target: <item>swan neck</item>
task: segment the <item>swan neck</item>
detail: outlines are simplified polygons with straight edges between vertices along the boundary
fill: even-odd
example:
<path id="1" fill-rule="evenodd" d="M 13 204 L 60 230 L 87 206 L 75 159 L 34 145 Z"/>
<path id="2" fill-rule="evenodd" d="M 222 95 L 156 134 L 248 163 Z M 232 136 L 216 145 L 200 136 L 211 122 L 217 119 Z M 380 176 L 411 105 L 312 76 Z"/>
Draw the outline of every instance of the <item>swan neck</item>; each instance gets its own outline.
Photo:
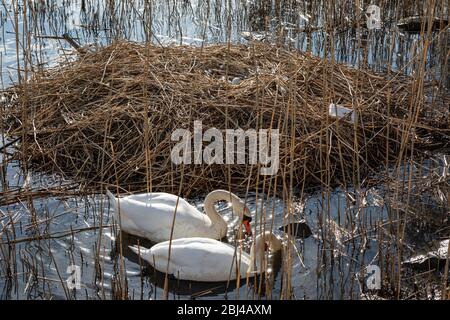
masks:
<path id="1" fill-rule="evenodd" d="M 230 201 L 230 195 L 233 195 L 229 192 L 224 190 L 217 190 L 210 193 L 205 199 L 204 208 L 206 215 L 210 218 L 211 222 L 211 227 L 219 232 L 221 238 L 226 236 L 228 226 L 226 222 L 223 218 L 218 212 L 215 206 L 216 203 L 220 201 Z"/>
<path id="2" fill-rule="evenodd" d="M 278 251 L 282 249 L 282 244 L 279 238 L 275 236 L 272 232 L 268 231 L 260 234 L 256 237 L 253 245 L 250 252 L 251 264 L 249 271 L 251 272 L 262 273 L 266 271 L 266 266 L 267 264 L 265 260 L 265 254 L 266 250 L 265 244 L 268 243 L 270 250 L 274 251 Z"/>
<path id="3" fill-rule="evenodd" d="M 262 273 L 265 271 L 265 266 L 261 264 L 265 250 L 265 237 L 261 234 L 256 237 L 256 238 L 251 248 L 250 255 L 251 259 L 251 263 L 249 271 L 251 272 Z"/>

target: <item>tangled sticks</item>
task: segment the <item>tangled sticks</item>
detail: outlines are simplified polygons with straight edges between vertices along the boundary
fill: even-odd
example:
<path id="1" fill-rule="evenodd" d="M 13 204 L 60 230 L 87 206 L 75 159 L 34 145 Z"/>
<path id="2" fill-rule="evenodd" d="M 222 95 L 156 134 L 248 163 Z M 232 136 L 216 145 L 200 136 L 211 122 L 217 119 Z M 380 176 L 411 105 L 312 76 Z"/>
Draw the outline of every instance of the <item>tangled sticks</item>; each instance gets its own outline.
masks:
<path id="1" fill-rule="evenodd" d="M 16 155 L 32 164 L 35 169 L 46 172 L 57 172 L 90 186 L 102 184 L 118 184 L 126 189 L 177 192 L 181 184 L 184 196 L 218 187 L 232 186 L 235 190 L 261 186 L 269 180 L 278 186 L 308 186 L 320 184 L 354 183 L 357 176 L 362 177 L 375 172 L 380 165 L 399 158 L 399 154 L 408 154 L 413 143 L 416 152 L 443 142 L 433 138 L 443 132 L 448 136 L 445 123 L 449 117 L 430 117 L 428 105 L 411 99 L 414 79 L 397 74 L 383 75 L 338 64 L 303 53 L 265 44 L 239 45 L 214 45 L 201 48 L 182 46 L 164 48 L 127 42 L 117 42 L 94 53 L 86 53 L 73 62 L 35 73 L 30 81 L 10 88 L 8 92 L 16 97 L 4 110 L 5 120 L 11 128 L 8 136 L 23 137 Z M 259 176 L 258 165 L 174 165 L 171 160 L 171 150 L 176 143 L 170 139 L 174 130 L 182 128 L 192 130 L 194 121 L 202 121 L 203 128 L 232 129 L 280 129 L 279 157 L 280 169 L 276 176 Z M 353 110 L 352 118 L 337 118 L 328 116 L 331 103 Z"/>

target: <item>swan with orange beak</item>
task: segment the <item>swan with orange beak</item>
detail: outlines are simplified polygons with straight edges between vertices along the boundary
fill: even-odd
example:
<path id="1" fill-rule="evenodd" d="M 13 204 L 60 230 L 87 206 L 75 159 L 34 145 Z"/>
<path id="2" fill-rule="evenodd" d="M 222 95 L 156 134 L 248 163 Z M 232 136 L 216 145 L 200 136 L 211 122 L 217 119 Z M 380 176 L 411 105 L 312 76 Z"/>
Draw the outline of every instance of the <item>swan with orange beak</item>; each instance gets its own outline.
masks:
<path id="1" fill-rule="evenodd" d="M 201 212 L 182 198 L 176 195 L 165 193 L 145 193 L 132 195 L 120 198 L 115 197 L 111 192 L 107 191 L 108 196 L 115 209 L 114 216 L 122 231 L 148 239 L 153 242 L 157 243 L 173 239 L 196 237 L 219 239 L 226 237 L 228 229 L 228 224 L 217 210 L 215 205 L 222 200 L 230 203 L 234 213 L 238 215 L 247 235 L 252 235 L 250 223 L 252 219 L 249 211 L 244 202 L 237 195 L 225 190 L 215 190 L 208 194 L 204 202 L 204 208 L 205 214 Z"/>

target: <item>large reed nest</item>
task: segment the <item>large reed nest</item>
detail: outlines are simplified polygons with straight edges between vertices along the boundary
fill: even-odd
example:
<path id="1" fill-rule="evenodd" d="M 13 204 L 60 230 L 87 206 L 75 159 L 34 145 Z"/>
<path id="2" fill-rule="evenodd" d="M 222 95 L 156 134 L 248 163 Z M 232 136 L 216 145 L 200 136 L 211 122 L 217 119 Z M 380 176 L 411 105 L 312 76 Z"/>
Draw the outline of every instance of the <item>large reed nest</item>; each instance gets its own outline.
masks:
<path id="1" fill-rule="evenodd" d="M 34 73 L 31 80 L 7 90 L 16 97 L 4 109 L 5 119 L 11 128 L 9 136 L 22 138 L 16 155 L 40 171 L 57 172 L 89 186 L 119 185 L 126 189 L 164 191 L 187 195 L 219 188 L 248 190 L 257 187 L 306 187 L 318 185 L 351 184 L 377 172 L 381 165 L 398 158 L 399 154 L 408 154 L 410 149 L 420 150 L 441 145 L 448 115 L 430 117 L 426 104 L 413 100 L 414 79 L 392 73 L 388 76 L 338 64 L 303 53 L 266 44 L 206 46 L 202 48 L 182 46 L 164 48 L 127 42 L 118 42 L 93 53 L 82 54 L 76 61 L 65 63 L 58 67 Z M 194 120 L 202 120 L 204 128 L 233 129 L 259 129 L 278 128 L 282 136 L 280 147 L 280 169 L 277 176 L 261 176 L 256 165 L 173 165 L 169 154 L 175 143 L 171 141 L 171 133 L 178 128 L 192 128 Z M 354 110 L 356 122 L 327 115 L 331 102 Z"/>

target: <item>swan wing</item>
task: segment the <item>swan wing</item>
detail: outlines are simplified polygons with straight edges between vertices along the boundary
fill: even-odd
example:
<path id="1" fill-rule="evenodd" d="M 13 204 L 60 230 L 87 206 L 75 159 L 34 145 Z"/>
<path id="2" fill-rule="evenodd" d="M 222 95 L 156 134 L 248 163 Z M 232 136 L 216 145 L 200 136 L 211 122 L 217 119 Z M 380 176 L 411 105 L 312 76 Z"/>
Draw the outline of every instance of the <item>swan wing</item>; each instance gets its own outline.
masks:
<path id="1" fill-rule="evenodd" d="M 237 273 L 235 252 L 235 248 L 227 244 L 212 239 L 202 238 L 186 238 L 172 241 L 171 257 L 169 267 L 169 273 L 174 275 L 178 279 L 185 280 L 209 282 L 218 282 L 236 279 Z M 149 250 L 144 258 L 148 261 L 160 272 L 166 272 L 169 248 L 169 242 L 164 242 L 156 245 Z M 250 263 L 250 257 L 245 253 L 243 253 L 239 264 L 241 277 L 245 277 Z"/>
<path id="2" fill-rule="evenodd" d="M 134 194 L 120 198 L 121 201 L 125 200 L 126 201 L 133 200 L 131 201 L 141 202 L 144 204 L 148 204 L 154 202 L 165 203 L 169 205 L 176 205 L 177 200 L 178 196 L 172 194 L 166 193 L 152 192 L 154 193 L 146 193 Z M 182 199 L 185 203 L 186 202 L 182 197 L 180 197 L 180 202 Z"/>
<path id="3" fill-rule="evenodd" d="M 211 223 L 210 219 L 185 200 L 174 195 L 163 193 L 149 193 L 144 194 L 133 195 L 119 199 L 120 210 L 121 214 L 121 226 L 124 231 L 144 237 L 156 242 L 165 241 L 170 238 L 170 234 L 172 230 L 173 215 L 176 207 L 176 215 L 173 239 L 192 236 L 212 236 L 207 232 L 211 232 L 210 227 Z"/>
<path id="4" fill-rule="evenodd" d="M 148 209 L 155 207 L 156 209 L 161 205 L 174 208 L 176 207 L 180 212 L 187 213 L 191 215 L 203 215 L 200 211 L 190 204 L 184 199 L 175 195 L 167 193 L 144 193 L 140 194 L 132 195 L 119 199 L 121 206 L 129 206 L 134 208 L 138 207 L 142 207 Z"/>

